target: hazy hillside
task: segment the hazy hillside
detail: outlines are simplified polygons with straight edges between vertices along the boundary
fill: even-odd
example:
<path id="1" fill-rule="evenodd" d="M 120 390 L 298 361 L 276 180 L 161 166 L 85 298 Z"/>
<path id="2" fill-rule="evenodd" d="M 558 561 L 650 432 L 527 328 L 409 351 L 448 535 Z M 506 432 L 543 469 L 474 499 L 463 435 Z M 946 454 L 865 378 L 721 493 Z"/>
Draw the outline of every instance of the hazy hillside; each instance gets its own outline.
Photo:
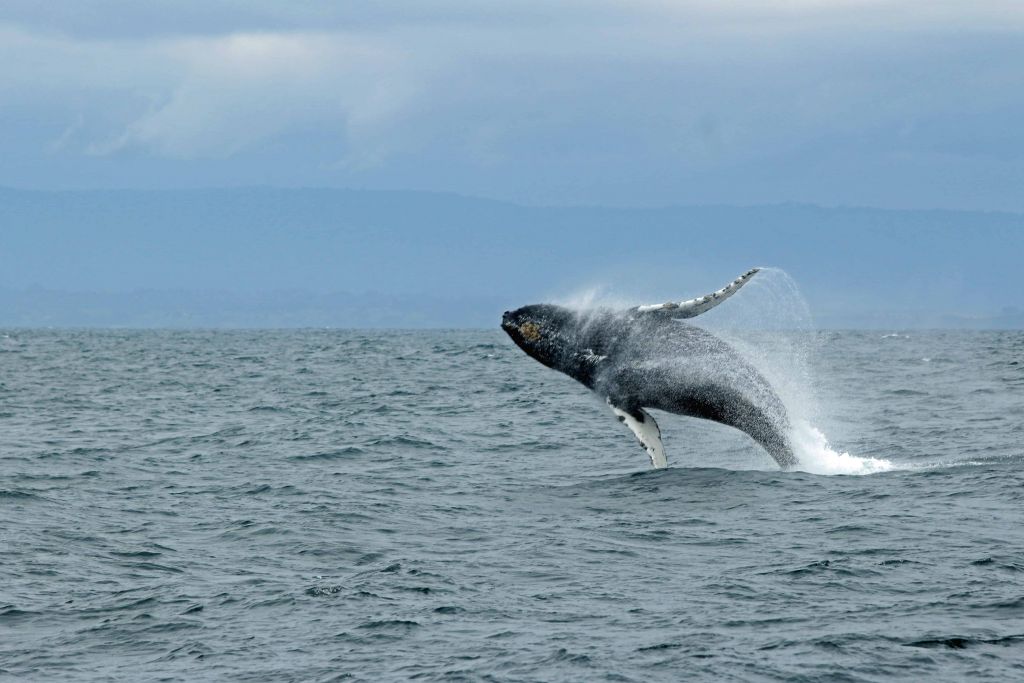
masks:
<path id="1" fill-rule="evenodd" d="M 718 286 L 753 264 L 783 267 L 798 282 L 820 324 L 830 326 L 909 327 L 1024 327 L 1024 288 L 1018 275 L 1024 248 L 1024 215 L 999 213 L 883 210 L 792 205 L 745 207 L 675 207 L 659 209 L 558 208 L 529 207 L 443 194 L 328 190 L 252 189 L 239 190 L 43 192 L 0 189 L 0 325 L 202 326 L 493 326 L 503 307 L 571 295 L 596 286 L 615 298 L 640 301 L 692 295 Z"/>

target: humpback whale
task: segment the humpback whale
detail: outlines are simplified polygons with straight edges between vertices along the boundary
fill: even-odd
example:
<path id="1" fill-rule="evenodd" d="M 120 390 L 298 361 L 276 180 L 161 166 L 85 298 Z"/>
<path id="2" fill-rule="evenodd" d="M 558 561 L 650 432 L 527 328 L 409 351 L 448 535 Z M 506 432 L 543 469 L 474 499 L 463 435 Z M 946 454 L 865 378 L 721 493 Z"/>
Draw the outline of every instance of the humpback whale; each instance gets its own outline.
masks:
<path id="1" fill-rule="evenodd" d="M 503 313 L 502 328 L 523 351 L 544 365 L 568 375 L 604 398 L 619 421 L 627 424 L 649 456 L 654 468 L 666 468 L 667 460 L 658 425 L 647 409 L 656 409 L 680 415 L 710 420 L 737 428 L 761 445 L 784 470 L 797 464 L 789 438 L 789 422 L 784 405 L 766 379 L 725 342 L 705 330 L 682 321 L 706 312 L 732 296 L 759 271 L 755 267 L 716 292 L 689 300 L 637 306 L 623 310 L 578 310 L 550 304 L 531 305 Z"/>

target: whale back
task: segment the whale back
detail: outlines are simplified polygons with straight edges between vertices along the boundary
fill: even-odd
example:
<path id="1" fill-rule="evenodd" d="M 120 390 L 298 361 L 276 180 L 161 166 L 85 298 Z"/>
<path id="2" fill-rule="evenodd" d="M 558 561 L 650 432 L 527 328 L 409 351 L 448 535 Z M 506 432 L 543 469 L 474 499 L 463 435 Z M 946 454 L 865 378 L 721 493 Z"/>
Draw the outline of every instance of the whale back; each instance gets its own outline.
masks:
<path id="1" fill-rule="evenodd" d="M 767 380 L 728 343 L 704 329 L 680 320 L 704 312 L 734 294 L 757 270 L 752 270 L 718 292 L 681 303 L 617 310 L 607 309 L 577 310 L 549 304 L 532 305 L 504 313 L 502 327 L 519 347 L 536 360 L 571 377 L 608 399 L 620 420 L 625 420 L 650 453 L 659 451 L 650 444 L 659 433 L 652 417 L 643 411 L 646 407 L 722 423 L 742 430 L 764 447 L 783 468 L 796 464 L 788 439 L 789 421 L 785 407 Z"/>

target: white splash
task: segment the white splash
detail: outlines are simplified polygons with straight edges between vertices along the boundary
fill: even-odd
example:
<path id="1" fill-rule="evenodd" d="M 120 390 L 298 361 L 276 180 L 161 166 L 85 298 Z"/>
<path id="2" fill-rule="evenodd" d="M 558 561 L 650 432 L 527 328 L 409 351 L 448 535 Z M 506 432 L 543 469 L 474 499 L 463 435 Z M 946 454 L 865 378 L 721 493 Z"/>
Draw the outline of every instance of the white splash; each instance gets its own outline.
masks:
<path id="1" fill-rule="evenodd" d="M 836 451 L 829 444 L 825 435 L 813 425 L 801 420 L 794 427 L 791 433 L 792 444 L 799 463 L 796 469 L 814 474 L 827 475 L 858 475 L 873 474 L 898 469 L 892 462 L 886 459 L 856 456 L 849 453 Z"/>

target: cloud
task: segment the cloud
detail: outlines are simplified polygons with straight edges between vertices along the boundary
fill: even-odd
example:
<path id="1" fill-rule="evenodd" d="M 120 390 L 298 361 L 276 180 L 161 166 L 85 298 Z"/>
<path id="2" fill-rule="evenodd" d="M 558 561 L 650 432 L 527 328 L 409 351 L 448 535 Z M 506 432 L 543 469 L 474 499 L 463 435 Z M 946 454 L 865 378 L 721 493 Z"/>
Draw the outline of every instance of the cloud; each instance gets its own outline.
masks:
<path id="1" fill-rule="evenodd" d="M 289 131 L 312 127 L 342 138 L 349 132 L 357 140 L 402 111 L 403 107 L 415 98 L 424 81 L 415 74 L 426 60 L 413 64 L 414 56 L 389 39 L 373 39 L 353 33 L 243 33 L 220 36 L 177 37 L 148 40 L 81 40 L 59 36 L 36 34 L 8 28 L 0 31 L 0 92 L 8 92 L 8 100 L 104 98 L 134 102 L 133 111 L 117 130 L 89 142 L 82 149 L 92 155 L 105 155 L 138 147 L 169 158 L 188 159 L 229 156 Z M 82 128 L 82 113 L 76 111 L 71 131 L 61 135 L 59 148 L 68 149 L 70 136 Z"/>
<path id="2" fill-rule="evenodd" d="M 396 3 L 244 2 L 99 2 L 87 13 L 74 2 L 34 3 L 8 0 L 0 15 L 0 93 L 7 102 L 49 113 L 39 146 L 53 156 L 101 159 L 144 158 L 198 168 L 209 160 L 236 177 L 261 177 L 255 167 L 287 152 L 306 183 L 349 183 L 453 190 L 547 201 L 592 196 L 630 202 L 680 197 L 814 199 L 799 189 L 817 183 L 823 172 L 862 177 L 886 166 L 920 169 L 939 160 L 948 178 L 967 157 L 990 177 L 1024 153 L 1014 118 L 1024 114 L 1024 75 L 1017 66 L 1024 58 L 1024 6 L 1014 0 L 966 3 L 943 0 L 612 0 L 558 3 Z"/>
<path id="3" fill-rule="evenodd" d="M 130 146 L 141 146 L 165 156 L 185 159 L 228 156 L 290 130 L 312 126 L 339 136 L 348 128 L 355 130 L 380 124 L 399 111 L 416 90 L 415 83 L 400 79 L 407 56 L 399 48 L 373 43 L 353 34 L 238 34 L 222 37 L 166 40 L 146 49 L 156 51 L 163 60 L 180 70 L 181 75 L 144 114 L 130 123 L 118 137 L 93 147 L 92 153 L 111 153 Z"/>

